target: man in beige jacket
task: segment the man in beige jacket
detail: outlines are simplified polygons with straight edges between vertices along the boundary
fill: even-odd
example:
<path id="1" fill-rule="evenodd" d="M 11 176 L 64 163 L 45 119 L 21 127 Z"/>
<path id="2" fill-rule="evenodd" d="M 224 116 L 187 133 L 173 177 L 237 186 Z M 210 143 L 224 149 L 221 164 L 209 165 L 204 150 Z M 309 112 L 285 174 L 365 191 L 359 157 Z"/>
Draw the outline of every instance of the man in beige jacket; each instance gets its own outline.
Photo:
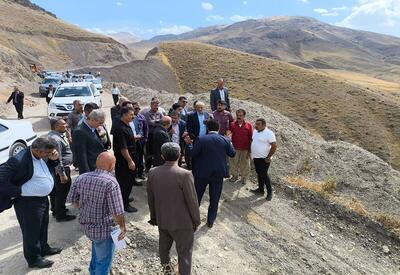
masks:
<path id="1" fill-rule="evenodd" d="M 151 220 L 148 222 L 153 225 L 158 225 L 159 231 L 159 251 L 161 262 L 166 272 L 171 271 L 170 262 L 170 250 L 175 240 L 178 255 L 179 269 L 179 274 L 183 275 L 187 275 L 191 274 L 192 249 L 193 249 L 194 234 L 200 223 L 200 217 L 198 201 L 195 189 L 192 173 L 178 166 L 178 161 L 180 157 L 180 148 L 178 144 L 167 142 L 161 148 L 162 157 L 165 161 L 164 165 L 154 168 L 149 171 L 147 189 Z"/>

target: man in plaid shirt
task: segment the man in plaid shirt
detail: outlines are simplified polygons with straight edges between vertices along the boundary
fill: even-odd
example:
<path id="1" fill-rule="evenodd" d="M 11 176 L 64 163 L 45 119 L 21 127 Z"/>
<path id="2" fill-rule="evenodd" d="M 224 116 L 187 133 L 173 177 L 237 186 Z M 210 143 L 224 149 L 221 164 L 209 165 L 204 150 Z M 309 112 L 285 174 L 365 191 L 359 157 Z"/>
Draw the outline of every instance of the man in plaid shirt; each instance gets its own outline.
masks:
<path id="1" fill-rule="evenodd" d="M 106 274 L 110 273 L 114 252 L 114 244 L 111 237 L 112 227 L 119 225 L 121 232 L 119 240 L 124 239 L 126 232 L 123 202 L 121 192 L 118 183 L 115 178 L 110 172 L 114 169 L 115 163 L 115 157 L 110 152 L 104 152 L 98 156 L 96 164 L 97 170 L 80 175 L 73 184 L 69 193 L 67 201 L 71 203 L 78 208 L 80 213 L 79 222 L 86 235 L 92 242 L 92 257 L 89 269 L 90 274 Z"/>

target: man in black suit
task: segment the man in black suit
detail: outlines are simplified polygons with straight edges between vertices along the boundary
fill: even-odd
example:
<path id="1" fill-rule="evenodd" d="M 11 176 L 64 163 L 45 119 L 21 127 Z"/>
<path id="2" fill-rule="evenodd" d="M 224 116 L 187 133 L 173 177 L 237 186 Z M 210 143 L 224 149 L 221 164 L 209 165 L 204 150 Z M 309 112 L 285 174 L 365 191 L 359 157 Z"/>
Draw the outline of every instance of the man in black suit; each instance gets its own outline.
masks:
<path id="1" fill-rule="evenodd" d="M 165 162 L 161 155 L 161 148 L 164 143 L 171 142 L 171 139 L 168 130 L 171 126 L 171 118 L 168 116 L 163 116 L 160 121 L 160 125 L 156 126 L 153 136 L 153 154 L 154 152 L 153 165 L 154 167 L 163 165 Z"/>
<path id="2" fill-rule="evenodd" d="M 79 174 L 94 171 L 96 168 L 96 160 L 99 154 L 106 150 L 106 149 L 97 130 L 98 127 L 103 125 L 105 120 L 105 114 L 102 110 L 98 109 L 92 111 L 88 116 L 76 129 L 73 133 L 74 151 L 76 156 L 76 160 L 79 170 Z"/>
<path id="3" fill-rule="evenodd" d="M 14 87 L 14 91 L 11 94 L 6 103 L 8 104 L 9 102 L 10 104 L 11 100 L 18 114 L 18 119 L 23 119 L 23 113 L 24 97 L 24 93 L 20 91 L 17 87 Z"/>
<path id="4" fill-rule="evenodd" d="M 217 120 L 209 119 L 206 124 L 208 133 L 204 136 L 200 137 L 194 142 L 188 136 L 184 140 L 189 144 L 188 149 L 193 159 L 193 174 L 195 181 L 195 185 L 198 198 L 200 204 L 207 186 L 209 184 L 209 190 L 210 202 L 208 210 L 207 224 L 210 229 L 213 225 L 217 215 L 219 200 L 222 192 L 223 182 L 224 178 L 229 177 L 229 173 L 227 163 L 226 156 L 233 157 L 235 156 L 235 150 L 231 142 L 228 138 L 223 136 L 218 133 L 219 129 L 219 125 Z"/>
<path id="5" fill-rule="evenodd" d="M 226 110 L 229 111 L 231 110 L 230 105 L 229 91 L 228 90 L 225 86 L 224 88 L 224 81 L 222 78 L 217 81 L 217 88 L 211 91 L 210 94 L 210 100 L 211 108 L 213 112 L 216 110 L 217 110 L 218 101 L 225 101 L 226 105 Z"/>
<path id="6" fill-rule="evenodd" d="M 48 196 L 52 190 L 54 185 L 53 174 L 59 156 L 56 149 L 58 143 L 48 138 L 37 138 L 32 145 L 15 156 L 10 158 L 4 165 L 0 166 L 0 202 L 2 207 L 6 202 L 10 208 L 13 203 L 16 214 L 22 232 L 23 242 L 23 251 L 25 259 L 30 267 L 44 268 L 52 266 L 54 262 L 44 258 L 44 256 L 57 254 L 61 252 L 61 248 L 53 248 L 49 246 L 48 242 L 49 205 Z"/>

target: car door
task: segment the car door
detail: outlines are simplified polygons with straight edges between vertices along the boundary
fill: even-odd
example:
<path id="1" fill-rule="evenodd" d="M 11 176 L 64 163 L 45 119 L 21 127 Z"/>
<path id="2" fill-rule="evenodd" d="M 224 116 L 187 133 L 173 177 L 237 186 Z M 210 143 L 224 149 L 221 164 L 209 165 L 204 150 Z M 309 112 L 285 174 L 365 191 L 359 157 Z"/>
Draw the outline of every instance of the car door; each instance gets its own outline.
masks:
<path id="1" fill-rule="evenodd" d="M 11 139 L 11 132 L 8 127 L 7 127 L 3 124 L 0 123 L 0 165 L 4 163 L 8 160 L 9 156 L 9 148 L 11 144 L 12 140 Z"/>

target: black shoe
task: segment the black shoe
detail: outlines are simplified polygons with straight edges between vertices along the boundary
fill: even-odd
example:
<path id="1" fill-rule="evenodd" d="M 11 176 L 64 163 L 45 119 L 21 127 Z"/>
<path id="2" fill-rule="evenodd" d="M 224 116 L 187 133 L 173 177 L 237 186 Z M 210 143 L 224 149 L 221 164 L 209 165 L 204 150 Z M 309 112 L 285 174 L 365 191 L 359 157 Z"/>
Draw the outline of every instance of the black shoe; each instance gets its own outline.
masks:
<path id="1" fill-rule="evenodd" d="M 131 196 L 128 200 L 129 202 L 133 202 L 134 200 L 133 196 L 132 198 Z"/>
<path id="2" fill-rule="evenodd" d="M 33 263 L 29 264 L 29 268 L 36 268 L 34 267 L 41 268 L 50 268 L 54 263 L 53 261 L 45 259 L 41 259 Z"/>
<path id="3" fill-rule="evenodd" d="M 139 176 L 138 175 L 138 179 L 142 180 L 146 180 L 146 177 L 143 175 Z"/>
<path id="4" fill-rule="evenodd" d="M 62 248 L 53 247 L 49 247 L 46 249 L 42 250 L 41 255 L 41 256 L 45 257 L 43 256 L 48 256 L 55 255 L 61 253 L 62 249 Z"/>
<path id="5" fill-rule="evenodd" d="M 207 222 L 207 226 L 211 229 L 213 227 L 214 223 L 210 222 Z"/>
<path id="6" fill-rule="evenodd" d="M 125 211 L 129 213 L 134 213 L 138 211 L 136 208 L 129 205 L 130 206 L 125 207 Z"/>
<path id="7" fill-rule="evenodd" d="M 140 182 L 136 182 L 132 185 L 135 186 L 143 186 L 143 183 Z"/>
<path id="8" fill-rule="evenodd" d="M 266 198 L 266 201 L 271 201 L 272 199 L 272 193 L 270 194 L 268 194 Z"/>
<path id="9" fill-rule="evenodd" d="M 77 218 L 76 217 L 75 215 L 65 215 L 65 216 L 58 218 L 56 218 L 57 223 L 58 222 L 62 222 L 71 221 Z"/>
<path id="10" fill-rule="evenodd" d="M 258 188 L 256 189 L 255 189 L 249 191 L 257 195 L 264 195 L 264 190 L 262 190 Z"/>

